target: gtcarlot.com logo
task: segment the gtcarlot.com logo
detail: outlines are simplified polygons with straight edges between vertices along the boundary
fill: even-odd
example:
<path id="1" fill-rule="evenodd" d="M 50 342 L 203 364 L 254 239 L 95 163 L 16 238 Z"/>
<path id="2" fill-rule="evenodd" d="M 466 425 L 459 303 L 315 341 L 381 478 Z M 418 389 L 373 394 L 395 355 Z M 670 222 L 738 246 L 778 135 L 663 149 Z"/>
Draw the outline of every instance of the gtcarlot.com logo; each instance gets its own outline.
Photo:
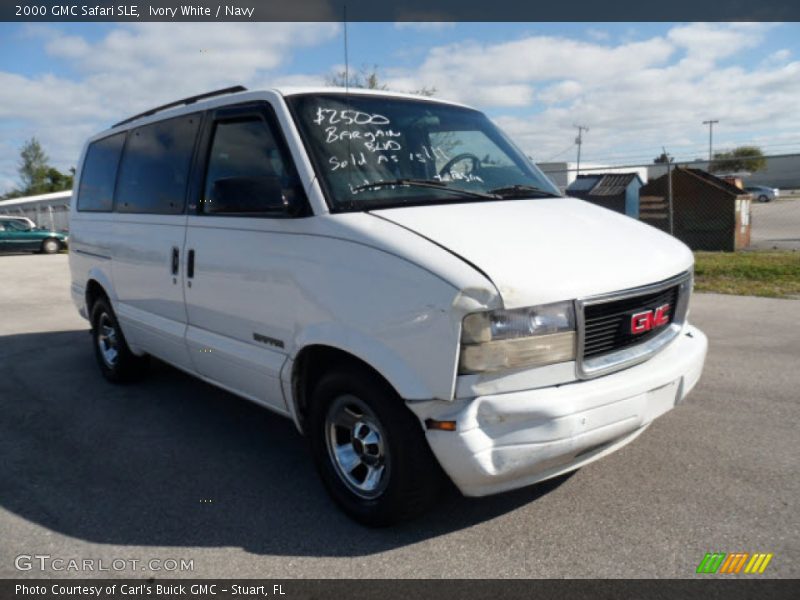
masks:
<path id="1" fill-rule="evenodd" d="M 15 568 L 20 571 L 90 572 L 150 571 L 155 572 L 194 571 L 194 559 L 172 558 L 152 558 L 146 559 L 124 558 L 64 558 L 43 554 L 20 554 L 15 559 Z"/>
<path id="2" fill-rule="evenodd" d="M 773 553 L 755 553 L 751 554 L 746 552 L 730 553 L 729 554 L 719 552 L 715 553 L 706 553 L 696 570 L 697 574 L 763 574 L 773 557 Z"/>

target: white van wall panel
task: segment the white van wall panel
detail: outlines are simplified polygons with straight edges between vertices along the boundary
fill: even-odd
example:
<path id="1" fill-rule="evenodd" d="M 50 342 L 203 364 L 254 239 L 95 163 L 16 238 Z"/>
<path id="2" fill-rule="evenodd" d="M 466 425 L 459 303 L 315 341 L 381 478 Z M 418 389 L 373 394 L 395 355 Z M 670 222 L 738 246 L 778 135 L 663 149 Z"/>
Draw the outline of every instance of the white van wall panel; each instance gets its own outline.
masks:
<path id="1" fill-rule="evenodd" d="M 133 344 L 183 369 L 192 371 L 193 367 L 185 342 L 186 311 L 184 304 L 182 270 L 174 277 L 171 272 L 172 247 L 182 250 L 185 234 L 185 215 L 171 215 L 115 214 L 115 222 L 112 229 L 114 240 L 111 248 L 113 277 L 118 301 L 117 313 L 124 322 L 136 326 L 129 333 L 123 324 L 123 329 Z"/>
<path id="2" fill-rule="evenodd" d="M 85 292 L 89 280 L 97 280 L 114 303 L 116 299 L 110 259 L 112 246 L 114 242 L 113 227 L 113 222 L 109 214 L 102 213 L 92 214 L 85 213 L 73 219 L 69 242 L 70 249 L 69 260 L 72 281 Z"/>
<path id="3" fill-rule="evenodd" d="M 248 344 L 293 357 L 304 346 L 323 343 L 350 352 L 376 368 L 407 398 L 452 398 L 461 321 L 453 319 L 451 308 L 458 290 L 435 275 L 406 260 L 364 244 L 323 234 L 319 219 L 280 220 L 190 216 L 186 248 L 196 250 L 195 278 L 186 296 L 190 325 Z M 285 347 L 269 346 L 254 339 L 254 334 L 274 339 Z"/>

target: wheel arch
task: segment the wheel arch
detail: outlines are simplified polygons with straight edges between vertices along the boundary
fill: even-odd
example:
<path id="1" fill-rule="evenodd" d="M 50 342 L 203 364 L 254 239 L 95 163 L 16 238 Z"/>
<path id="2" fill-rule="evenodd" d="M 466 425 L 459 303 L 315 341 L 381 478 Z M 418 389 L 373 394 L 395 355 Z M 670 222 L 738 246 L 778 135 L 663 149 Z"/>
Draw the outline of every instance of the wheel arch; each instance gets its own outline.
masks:
<path id="1" fill-rule="evenodd" d="M 87 315 L 91 316 L 91 312 L 92 306 L 99 296 L 105 297 L 111 304 L 113 309 L 115 309 L 115 297 L 111 283 L 105 271 L 102 269 L 95 267 L 88 272 L 84 289 L 85 306 Z"/>
<path id="2" fill-rule="evenodd" d="M 296 425 L 301 432 L 305 432 L 310 398 L 314 388 L 324 374 L 333 368 L 351 366 L 363 369 L 373 374 L 382 381 L 402 399 L 430 398 L 420 381 L 414 381 L 410 372 L 402 373 L 403 367 L 398 364 L 390 373 L 358 353 L 325 343 L 313 343 L 303 347 L 287 365 L 285 372 L 287 381 L 283 382 L 287 397 L 287 403 Z"/>
<path id="3" fill-rule="evenodd" d="M 89 279 L 87 283 L 85 291 L 85 298 L 87 314 L 91 315 L 92 308 L 97 299 L 101 297 L 108 299 L 108 294 L 102 285 L 95 279 Z"/>

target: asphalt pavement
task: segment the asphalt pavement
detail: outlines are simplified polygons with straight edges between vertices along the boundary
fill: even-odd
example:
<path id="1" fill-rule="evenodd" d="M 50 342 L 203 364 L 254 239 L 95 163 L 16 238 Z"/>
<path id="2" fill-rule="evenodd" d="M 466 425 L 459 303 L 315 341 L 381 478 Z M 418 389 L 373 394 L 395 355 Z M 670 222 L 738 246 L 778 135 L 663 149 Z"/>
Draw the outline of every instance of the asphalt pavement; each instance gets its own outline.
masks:
<path id="1" fill-rule="evenodd" d="M 775 555 L 763 576 L 800 577 L 800 401 L 800 301 L 712 295 L 695 295 L 689 318 L 711 338 L 706 372 L 687 402 L 658 420 L 636 441 L 619 452 L 560 480 L 489 498 L 467 500 L 451 490 L 428 516 L 394 528 L 374 531 L 353 523 L 332 505 L 317 478 L 304 443 L 291 422 L 162 364 L 156 364 L 145 382 L 117 387 L 103 381 L 95 364 L 87 329 L 68 297 L 67 256 L 0 255 L 0 577 L 323 577 L 327 578 L 414 577 L 520 578 L 557 577 L 691 577 L 706 552 L 769 552 Z M 91 562 L 93 570 L 69 570 L 69 559 Z"/>
<path id="2" fill-rule="evenodd" d="M 751 249 L 800 249 L 800 198 L 793 196 L 786 198 L 782 197 L 768 203 L 753 202 L 751 213 L 752 224 L 751 229 Z"/>

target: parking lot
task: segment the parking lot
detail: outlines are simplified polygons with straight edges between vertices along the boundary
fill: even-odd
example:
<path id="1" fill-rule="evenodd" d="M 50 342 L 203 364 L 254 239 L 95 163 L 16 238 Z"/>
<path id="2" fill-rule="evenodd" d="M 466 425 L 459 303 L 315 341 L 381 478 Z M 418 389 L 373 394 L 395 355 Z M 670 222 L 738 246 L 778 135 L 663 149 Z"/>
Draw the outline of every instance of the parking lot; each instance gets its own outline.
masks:
<path id="1" fill-rule="evenodd" d="M 0 255 L 0 577 L 85 576 L 92 572 L 17 571 L 14 559 L 21 554 L 96 560 L 192 559 L 191 572 L 141 571 L 141 567 L 105 572 L 102 576 L 151 577 L 470 577 L 691 577 L 706 552 L 774 552 L 765 576 L 800 577 L 800 468 L 800 301 L 698 294 L 693 301 L 690 318 L 710 336 L 710 351 L 704 377 L 686 403 L 662 418 L 630 446 L 564 479 L 494 497 L 468 500 L 450 491 L 426 517 L 391 529 L 370 530 L 352 523 L 331 504 L 316 476 L 303 441 L 290 422 L 159 363 L 143 383 L 117 387 L 103 381 L 96 367 L 86 326 L 68 297 L 67 255 Z"/>
<path id="2" fill-rule="evenodd" d="M 800 198 L 795 195 L 789 198 L 781 198 L 775 201 L 767 203 L 752 202 L 752 214 L 751 247 L 755 249 L 800 249 Z"/>

